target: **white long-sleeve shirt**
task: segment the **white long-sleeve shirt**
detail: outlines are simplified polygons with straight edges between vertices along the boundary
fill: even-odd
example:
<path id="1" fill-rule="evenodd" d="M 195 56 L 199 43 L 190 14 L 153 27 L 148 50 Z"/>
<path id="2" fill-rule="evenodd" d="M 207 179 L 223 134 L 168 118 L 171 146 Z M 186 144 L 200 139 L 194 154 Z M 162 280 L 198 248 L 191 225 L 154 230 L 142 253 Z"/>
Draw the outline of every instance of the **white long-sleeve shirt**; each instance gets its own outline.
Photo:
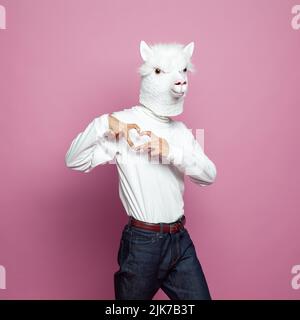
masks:
<path id="1" fill-rule="evenodd" d="M 116 164 L 119 175 L 119 195 L 127 215 L 148 223 L 157 223 L 161 222 L 168 223 L 174 222 L 184 214 L 184 203 L 183 199 L 184 185 L 184 175 L 189 176 L 192 181 L 202 186 L 212 184 L 216 177 L 216 165 L 208 158 L 190 130 L 180 121 L 166 121 L 154 116 L 150 111 L 141 106 L 135 106 L 131 108 L 122 110 L 111 114 L 124 123 L 136 123 L 142 131 L 149 130 L 158 136 L 167 139 L 169 146 L 169 154 L 163 163 L 149 161 L 147 153 L 141 154 L 129 147 L 125 138 L 121 138 L 118 142 L 108 134 L 109 130 L 108 114 L 104 114 L 92 120 L 85 129 L 74 138 L 66 154 L 65 159 L 67 167 L 87 173 L 97 166 L 103 164 Z"/>

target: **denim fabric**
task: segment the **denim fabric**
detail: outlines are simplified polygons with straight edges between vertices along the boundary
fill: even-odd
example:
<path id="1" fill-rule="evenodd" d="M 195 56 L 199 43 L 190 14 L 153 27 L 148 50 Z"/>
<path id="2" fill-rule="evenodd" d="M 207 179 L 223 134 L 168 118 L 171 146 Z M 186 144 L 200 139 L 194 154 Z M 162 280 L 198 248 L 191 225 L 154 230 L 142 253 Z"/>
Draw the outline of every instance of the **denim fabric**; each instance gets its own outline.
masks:
<path id="1" fill-rule="evenodd" d="M 171 300 L 210 300 L 211 298 L 205 277 L 199 261 L 197 257 L 194 245 L 186 228 L 181 229 L 178 233 L 162 233 L 139 228 L 126 224 L 123 230 L 118 253 L 118 258 L 119 270 L 114 273 L 114 278 L 115 300 L 132 300 L 136 299 L 145 300 L 151 300 L 160 287 Z"/>

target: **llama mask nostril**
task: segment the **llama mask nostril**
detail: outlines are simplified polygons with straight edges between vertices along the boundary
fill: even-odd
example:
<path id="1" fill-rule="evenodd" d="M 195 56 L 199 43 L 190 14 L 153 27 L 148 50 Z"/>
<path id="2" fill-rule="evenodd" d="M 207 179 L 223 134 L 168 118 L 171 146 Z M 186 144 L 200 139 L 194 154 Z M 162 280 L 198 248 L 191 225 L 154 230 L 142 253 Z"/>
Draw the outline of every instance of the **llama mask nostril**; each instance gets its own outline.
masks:
<path id="1" fill-rule="evenodd" d="M 179 86 L 185 85 L 188 83 L 185 81 L 178 81 L 174 83 L 176 84 L 174 85 Z"/>

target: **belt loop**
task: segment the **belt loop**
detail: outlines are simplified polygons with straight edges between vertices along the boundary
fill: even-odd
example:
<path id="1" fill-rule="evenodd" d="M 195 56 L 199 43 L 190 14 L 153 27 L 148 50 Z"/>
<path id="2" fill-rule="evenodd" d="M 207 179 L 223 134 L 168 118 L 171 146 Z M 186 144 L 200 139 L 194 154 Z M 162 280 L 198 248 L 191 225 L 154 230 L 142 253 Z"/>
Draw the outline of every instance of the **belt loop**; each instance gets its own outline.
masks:
<path id="1" fill-rule="evenodd" d="M 129 216 L 128 224 L 130 227 L 132 220 L 132 216 Z"/>
<path id="2" fill-rule="evenodd" d="M 163 223 L 160 223 L 160 233 L 163 233 Z"/>

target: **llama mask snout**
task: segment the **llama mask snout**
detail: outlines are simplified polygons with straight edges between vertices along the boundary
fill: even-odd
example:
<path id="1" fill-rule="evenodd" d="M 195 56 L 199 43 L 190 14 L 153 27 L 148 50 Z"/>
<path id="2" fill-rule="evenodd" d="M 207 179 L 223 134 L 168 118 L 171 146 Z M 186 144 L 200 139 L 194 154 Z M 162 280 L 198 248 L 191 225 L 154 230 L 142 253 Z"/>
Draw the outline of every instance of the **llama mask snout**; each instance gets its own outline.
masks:
<path id="1" fill-rule="evenodd" d="M 185 80 L 183 81 L 176 81 L 172 87 L 170 91 L 173 96 L 178 99 L 179 98 L 181 98 L 185 96 L 187 92 L 187 81 Z"/>

